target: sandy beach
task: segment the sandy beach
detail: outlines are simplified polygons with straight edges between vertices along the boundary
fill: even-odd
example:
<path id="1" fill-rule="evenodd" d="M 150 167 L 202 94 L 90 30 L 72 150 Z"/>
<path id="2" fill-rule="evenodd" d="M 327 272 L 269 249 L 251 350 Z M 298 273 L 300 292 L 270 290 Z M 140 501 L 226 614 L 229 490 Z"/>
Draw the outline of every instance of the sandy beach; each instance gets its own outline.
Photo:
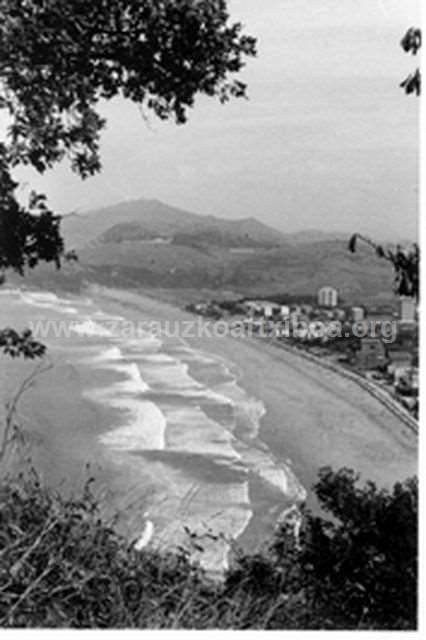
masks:
<path id="1" fill-rule="evenodd" d="M 325 370 L 295 354 L 290 354 L 258 339 L 226 337 L 203 338 L 189 337 L 187 341 L 196 347 L 230 360 L 238 367 L 241 385 L 264 402 L 267 411 L 261 422 L 261 437 L 281 459 L 290 461 L 297 476 L 307 488 L 311 487 L 317 476 L 318 469 L 324 465 L 335 468 L 348 467 L 357 470 L 364 480 L 371 480 L 384 487 L 390 487 L 396 482 L 417 473 L 417 437 L 382 405 L 352 382 L 333 372 Z M 114 308 L 114 304 L 125 305 L 129 316 L 137 320 L 139 304 L 161 322 L 171 318 L 194 321 L 193 316 L 167 303 L 117 290 L 103 290 L 96 288 L 96 294 Z"/>
<path id="2" fill-rule="evenodd" d="M 312 489 L 320 467 L 351 468 L 384 488 L 417 473 L 417 437 L 397 417 L 352 381 L 259 339 L 194 333 L 160 340 L 149 335 L 134 338 L 109 331 L 111 319 L 118 318 L 134 327 L 142 320 L 164 328 L 169 321 L 178 332 L 194 325 L 194 316 L 171 304 L 149 296 L 92 286 L 80 297 L 66 301 L 51 294 L 12 294 L 17 304 L 13 322 L 27 318 L 77 318 L 70 338 L 46 339 L 54 365 L 27 394 L 21 408 L 32 446 L 32 457 L 44 480 L 59 489 L 77 490 L 90 475 L 96 478 L 95 488 L 109 515 L 120 514 L 122 533 L 134 540 L 143 539 L 147 524 L 155 540 L 168 545 L 182 541 L 184 526 L 195 527 L 201 522 L 205 532 L 223 533 L 248 548 L 255 548 L 272 534 L 278 518 L 292 505 L 305 501 L 312 510 L 319 510 Z M 10 392 L 23 375 L 26 365 L 15 362 L 12 368 L 0 368 L 1 385 Z M 209 568 L 223 561 L 228 546 L 224 543 L 206 540 Z"/>

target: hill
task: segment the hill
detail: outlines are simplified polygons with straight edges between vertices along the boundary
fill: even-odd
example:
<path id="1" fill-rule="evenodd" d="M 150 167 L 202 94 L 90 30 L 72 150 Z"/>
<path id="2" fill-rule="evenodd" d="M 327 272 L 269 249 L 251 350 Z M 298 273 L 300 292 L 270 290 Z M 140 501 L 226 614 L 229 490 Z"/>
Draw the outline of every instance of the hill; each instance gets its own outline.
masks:
<path id="1" fill-rule="evenodd" d="M 361 246 L 355 255 L 347 250 L 347 238 L 343 235 L 311 230 L 294 234 L 284 234 L 251 217 L 240 220 L 226 220 L 211 216 L 202 216 L 173 207 L 154 200 L 137 200 L 85 214 L 69 216 L 64 221 L 63 230 L 68 247 L 78 247 L 79 264 L 64 268 L 58 275 L 51 267 L 41 267 L 28 277 L 32 283 L 76 290 L 89 281 L 109 286 L 137 289 L 157 288 L 176 290 L 193 290 L 209 289 L 217 292 L 228 290 L 244 295 L 283 293 L 312 296 L 324 283 L 336 287 L 345 301 L 357 303 L 392 297 L 393 274 L 388 264 L 377 258 L 369 248 Z"/>
<path id="2" fill-rule="evenodd" d="M 321 242 L 337 240 L 342 240 L 346 241 L 348 237 L 348 233 L 340 232 L 327 232 L 323 230 L 313 229 L 307 229 L 305 230 L 299 231 L 286 234 L 286 240 L 292 244 L 304 244 L 312 242 Z"/>
<path id="3" fill-rule="evenodd" d="M 286 240 L 284 234 L 251 217 L 237 220 L 229 220 L 211 216 L 198 215 L 163 203 L 157 200 L 145 200 L 141 199 L 122 203 L 109 207 L 85 213 L 68 216 L 63 220 L 62 227 L 65 238 L 69 246 L 81 247 L 91 243 L 118 243 L 129 240 L 151 241 L 155 239 L 172 240 L 179 235 L 178 244 L 190 244 L 192 237 L 196 241 L 228 246 L 278 246 Z"/>

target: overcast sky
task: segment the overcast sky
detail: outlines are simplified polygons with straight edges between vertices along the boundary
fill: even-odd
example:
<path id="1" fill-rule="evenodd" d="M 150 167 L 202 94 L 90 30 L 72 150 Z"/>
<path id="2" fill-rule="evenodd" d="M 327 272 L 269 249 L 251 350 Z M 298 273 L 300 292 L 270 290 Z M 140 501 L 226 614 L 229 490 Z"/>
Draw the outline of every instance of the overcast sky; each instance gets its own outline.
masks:
<path id="1" fill-rule="evenodd" d="M 398 44 L 407 27 L 419 24 L 417 0 L 234 0 L 230 1 L 231 16 L 242 20 L 248 32 L 258 37 L 258 58 L 250 61 L 243 75 L 249 86 L 250 101 L 237 100 L 223 107 L 210 99 L 199 99 L 187 125 L 181 127 L 152 120 L 147 126 L 136 107 L 118 100 L 105 106 L 109 124 L 102 141 L 103 173 L 83 183 L 64 166 L 42 179 L 25 174 L 31 185 L 47 191 L 51 204 L 61 212 L 90 209 L 128 199 L 153 198 L 193 211 L 232 218 L 254 216 L 285 231 L 313 228 L 335 231 L 364 231 L 379 237 L 414 237 L 417 229 L 417 98 L 404 95 L 398 84 L 418 61 L 404 53 Z"/>

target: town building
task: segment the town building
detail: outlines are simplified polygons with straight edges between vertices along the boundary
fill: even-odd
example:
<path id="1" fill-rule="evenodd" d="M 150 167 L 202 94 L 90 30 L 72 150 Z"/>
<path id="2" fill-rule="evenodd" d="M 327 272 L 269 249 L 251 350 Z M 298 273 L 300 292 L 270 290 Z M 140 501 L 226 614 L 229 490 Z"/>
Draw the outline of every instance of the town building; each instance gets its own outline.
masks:
<path id="1" fill-rule="evenodd" d="M 394 348 L 398 348 L 413 352 L 418 348 L 418 328 L 417 324 L 408 323 L 404 323 L 400 322 L 397 327 L 396 339 L 392 345 Z"/>
<path id="2" fill-rule="evenodd" d="M 313 310 L 313 305 L 309 304 L 302 304 L 301 307 L 301 311 L 304 315 L 309 316 L 312 314 Z"/>
<path id="3" fill-rule="evenodd" d="M 340 308 L 335 308 L 333 311 L 333 317 L 334 319 L 339 321 L 342 322 L 346 320 L 346 312 L 344 309 Z"/>
<path id="4" fill-rule="evenodd" d="M 350 314 L 351 314 L 351 318 L 353 322 L 360 322 L 364 320 L 365 316 L 365 311 L 363 307 L 357 306 L 353 306 L 355 307 L 351 307 Z"/>
<path id="5" fill-rule="evenodd" d="M 413 361 L 413 354 L 411 351 L 398 347 L 393 346 L 387 349 L 387 354 L 389 362 L 388 367 L 388 372 L 392 374 L 395 370 L 400 369 L 411 368 Z"/>
<path id="6" fill-rule="evenodd" d="M 296 304 L 292 304 L 290 307 L 290 311 L 295 314 L 300 315 L 302 311 L 301 306 L 301 305 Z"/>
<path id="7" fill-rule="evenodd" d="M 397 389 L 401 392 L 405 394 L 418 394 L 419 384 L 418 369 L 414 367 L 410 367 L 406 368 L 401 367 L 394 370 L 394 384 Z"/>
<path id="8" fill-rule="evenodd" d="M 338 302 L 338 294 L 337 290 L 332 287 L 328 286 L 324 286 L 319 290 L 318 295 L 318 302 L 319 306 L 332 308 L 337 306 Z"/>
<path id="9" fill-rule="evenodd" d="M 275 313 L 279 313 L 281 306 L 274 302 L 266 300 L 247 300 L 244 302 L 244 306 L 246 309 L 248 314 L 252 316 L 259 315 L 271 320 Z"/>
<path id="10" fill-rule="evenodd" d="M 412 367 L 405 373 L 403 385 L 404 383 L 405 391 L 409 392 L 410 394 L 418 396 L 419 392 L 419 373 L 418 368 Z"/>
<path id="11" fill-rule="evenodd" d="M 264 317 L 269 319 L 273 317 L 273 313 L 274 309 L 272 305 L 270 304 L 264 304 L 262 308 L 262 312 L 264 316 Z"/>
<path id="12" fill-rule="evenodd" d="M 243 303 L 247 313 L 251 316 L 253 316 L 259 313 L 261 309 L 258 302 L 253 300 L 245 300 L 244 303 Z"/>
<path id="13" fill-rule="evenodd" d="M 366 315 L 371 322 L 376 321 L 381 321 L 394 320 L 398 318 L 398 313 L 393 306 L 389 305 L 382 305 L 368 308 Z"/>
<path id="14" fill-rule="evenodd" d="M 416 320 L 416 304 L 414 299 L 410 297 L 403 296 L 400 301 L 400 318 L 401 322 L 406 323 L 414 323 Z"/>
<path id="15" fill-rule="evenodd" d="M 360 349 L 354 352 L 354 363 L 359 369 L 366 370 L 374 369 L 381 366 L 384 366 L 386 362 L 386 351 L 383 343 L 379 338 L 367 337 L 360 340 Z"/>
<path id="16" fill-rule="evenodd" d="M 289 319 L 292 323 L 296 323 L 299 321 L 300 317 L 300 312 L 294 311 L 290 311 Z"/>
<path id="17" fill-rule="evenodd" d="M 409 356 L 409 354 L 402 354 L 399 352 L 396 359 L 390 361 L 386 368 L 388 374 L 394 377 L 394 381 L 398 382 L 399 377 L 407 375 L 405 374 L 412 369 L 412 360 Z M 405 355 L 405 357 L 402 356 Z"/>

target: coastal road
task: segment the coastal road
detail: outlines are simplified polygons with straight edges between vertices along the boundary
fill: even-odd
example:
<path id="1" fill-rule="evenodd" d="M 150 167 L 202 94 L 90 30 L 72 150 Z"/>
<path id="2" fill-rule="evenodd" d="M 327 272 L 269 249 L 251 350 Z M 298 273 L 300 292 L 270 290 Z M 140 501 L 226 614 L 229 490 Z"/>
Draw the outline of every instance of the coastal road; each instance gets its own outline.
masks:
<path id="1" fill-rule="evenodd" d="M 330 466 L 334 469 L 349 467 L 360 473 L 363 480 L 372 480 L 382 487 L 390 488 L 395 482 L 417 474 L 417 436 L 400 419 L 354 382 L 333 371 L 326 370 L 319 365 L 262 340 L 229 338 L 231 343 L 226 351 L 240 368 L 242 386 L 264 401 L 267 411 L 262 423 L 261 438 L 277 456 L 284 460 L 290 460 L 295 474 L 308 490 L 316 480 L 318 469 L 324 466 Z M 216 353 L 220 345 L 215 345 Z"/>
<path id="2" fill-rule="evenodd" d="M 193 330 L 197 319 L 177 307 L 150 297 L 123 291 L 93 287 L 87 292 L 90 298 L 71 301 L 79 310 L 70 318 L 85 318 L 87 330 L 104 317 L 119 316 L 137 325 L 140 321 L 177 322 L 185 332 L 184 339 L 195 352 L 214 355 L 226 362 L 226 368 L 244 392 L 245 419 L 259 399 L 266 410 L 260 422 L 260 431 L 247 429 L 247 420 L 233 423 L 231 431 L 213 437 L 204 418 L 193 422 L 186 417 L 171 431 L 183 450 L 165 452 L 159 457 L 152 451 L 142 457 L 104 446 L 105 435 L 123 422 L 122 406 L 106 402 L 124 382 L 117 382 L 117 362 L 97 370 L 83 364 L 84 358 L 105 357 L 105 348 L 113 359 L 118 347 L 100 335 L 92 342 L 83 338 L 62 339 L 50 346 L 55 365 L 26 395 L 21 406 L 23 422 L 30 439 L 32 459 L 47 483 L 59 489 L 78 489 L 90 475 L 96 477 L 96 487 L 108 516 L 120 513 L 124 534 L 133 537 L 144 529 L 146 511 L 154 509 L 158 529 L 170 522 L 181 529 L 181 494 L 185 508 L 183 517 L 188 518 L 186 486 L 196 486 L 200 499 L 193 501 L 193 520 L 199 522 L 201 514 L 222 513 L 226 503 L 228 520 L 220 521 L 220 533 L 228 524 L 232 535 L 243 526 L 234 519 L 242 514 L 246 524 L 249 508 L 251 520 L 238 542 L 250 548 L 269 537 L 280 515 L 294 499 L 294 492 L 287 489 L 301 484 L 307 493 L 307 506 L 317 511 L 319 506 L 311 489 L 322 466 L 331 466 L 335 471 L 345 466 L 359 472 L 362 480 L 372 480 L 380 487 L 391 488 L 393 484 L 417 473 L 417 436 L 406 424 L 352 380 L 261 339 L 211 336 Z M 49 319 L 64 317 L 63 304 L 45 296 L 37 302 L 30 297 L 7 306 L 2 325 L 20 326 L 44 312 Z M 249 452 L 247 468 L 247 479 L 234 470 L 231 483 L 223 465 L 210 472 L 207 443 L 216 450 L 225 441 L 234 443 L 237 451 Z M 23 376 L 26 363 L 4 360 L 0 371 L 0 387 L 8 395 Z M 130 354 L 119 361 L 122 373 L 135 372 Z M 204 447 L 196 465 L 193 457 L 175 454 L 191 451 L 199 442 Z M 92 389 L 109 389 L 102 402 L 95 402 L 87 392 Z M 146 402 L 144 391 L 131 402 Z M 273 466 L 275 485 L 266 476 Z M 288 479 L 295 476 L 297 481 L 289 486 Z M 225 502 L 225 488 L 232 492 Z M 182 408 L 189 403 L 183 395 Z M 164 355 L 171 346 L 164 343 Z"/>
<path id="3" fill-rule="evenodd" d="M 330 465 L 333 469 L 348 467 L 360 473 L 362 480 L 371 480 L 381 487 L 391 488 L 395 482 L 417 474 L 417 436 L 397 417 L 378 401 L 354 382 L 336 373 L 260 339 L 246 338 L 194 336 L 186 339 L 194 347 L 220 356 L 235 364 L 240 373 L 239 383 L 251 394 L 263 401 L 267 411 L 263 418 L 260 437 L 280 460 L 290 464 L 297 477 L 308 491 L 308 504 L 313 498 L 310 489 L 316 480 L 319 468 Z M 137 317 L 138 308 L 161 321 L 172 318 L 182 321 L 193 321 L 195 317 L 167 303 L 125 292 L 110 291 L 104 295 L 109 305 L 114 299 L 120 306 L 125 302 L 127 315 Z"/>

